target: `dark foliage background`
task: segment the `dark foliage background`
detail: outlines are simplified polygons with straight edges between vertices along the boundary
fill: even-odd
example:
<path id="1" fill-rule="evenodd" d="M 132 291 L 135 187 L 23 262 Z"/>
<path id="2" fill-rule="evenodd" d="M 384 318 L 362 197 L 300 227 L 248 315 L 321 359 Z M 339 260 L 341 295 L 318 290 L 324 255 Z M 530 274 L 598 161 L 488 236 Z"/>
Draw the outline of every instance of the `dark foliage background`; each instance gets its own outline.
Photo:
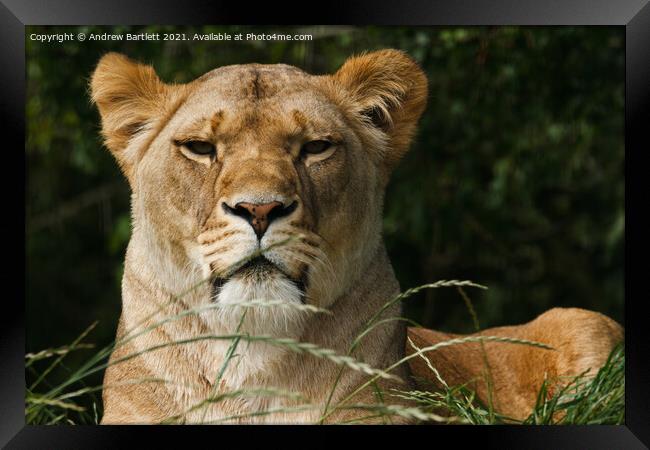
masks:
<path id="1" fill-rule="evenodd" d="M 187 28 L 157 26 L 153 27 L 28 27 L 26 37 L 27 59 L 27 245 L 27 352 L 68 344 L 95 319 L 100 321 L 88 340 L 104 346 L 113 339 L 120 308 L 122 260 L 130 232 L 128 186 L 99 138 L 99 117 L 87 98 L 87 79 L 100 56 L 110 49 L 154 65 L 163 81 L 186 82 L 219 65 L 254 62 L 293 64 L 314 73 L 333 72 L 353 52 L 390 47 L 404 49 L 421 63 L 430 78 L 430 100 L 415 143 L 391 181 L 386 200 L 384 230 L 389 252 L 403 289 L 441 279 L 469 279 L 490 286 L 488 292 L 470 292 L 482 327 L 525 322 L 552 306 L 576 306 L 597 310 L 623 321 L 624 233 L 624 29 L 605 27 L 390 28 L 318 27 L 291 28 L 209 27 Z M 313 42 L 244 41 L 240 42 L 188 41 L 39 43 L 29 39 L 30 33 L 111 32 L 260 33 L 264 32 L 313 33 Z M 425 292 L 407 302 L 407 315 L 426 326 L 457 332 L 471 332 L 473 323 L 459 294 L 451 289 Z M 81 356 L 71 355 L 66 361 L 73 366 Z"/>

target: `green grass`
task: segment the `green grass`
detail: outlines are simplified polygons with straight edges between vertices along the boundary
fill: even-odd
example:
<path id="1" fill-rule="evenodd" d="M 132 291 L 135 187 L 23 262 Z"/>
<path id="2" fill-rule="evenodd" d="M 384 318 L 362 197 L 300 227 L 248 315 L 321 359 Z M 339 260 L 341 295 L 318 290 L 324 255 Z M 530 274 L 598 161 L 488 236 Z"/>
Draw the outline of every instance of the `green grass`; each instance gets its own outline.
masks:
<path id="1" fill-rule="evenodd" d="M 226 393 L 213 391 L 210 396 L 177 416 L 168 418 L 164 423 L 182 423 L 184 414 L 202 409 L 206 412 L 209 405 L 235 397 L 266 396 L 287 398 L 293 406 L 223 418 L 216 423 L 242 418 L 282 412 L 313 410 L 321 411 L 321 418 L 317 423 L 323 423 L 335 411 L 343 409 L 355 409 L 367 411 L 367 417 L 389 423 L 397 417 L 428 423 L 503 424 L 624 424 L 625 355 L 622 345 L 616 348 L 603 368 L 593 377 L 579 376 L 565 381 L 565 387 L 550 396 L 547 383 L 541 387 L 535 407 L 523 422 L 500 415 L 492 409 L 490 391 L 488 405 L 482 404 L 467 386 L 448 386 L 425 354 L 442 347 L 470 342 L 496 341 L 509 345 L 513 344 L 546 347 L 543 343 L 492 336 L 456 338 L 421 349 L 381 371 L 351 357 L 354 349 L 373 329 L 391 321 L 415 322 L 404 318 L 381 318 L 381 313 L 395 303 L 406 299 L 423 289 L 454 287 L 458 289 L 472 317 L 475 328 L 479 328 L 478 319 L 463 287 L 486 288 L 468 281 L 444 280 L 410 289 L 385 304 L 368 323 L 365 330 L 353 341 L 346 355 L 308 343 L 266 336 L 252 336 L 236 332 L 229 335 L 205 335 L 152 347 L 111 362 L 115 364 L 163 346 L 190 344 L 199 340 L 227 340 L 231 342 L 214 384 L 216 386 L 234 356 L 241 341 L 261 341 L 286 348 L 290 351 L 309 354 L 318 358 L 325 358 L 341 367 L 339 375 L 331 388 L 329 397 L 324 405 L 313 405 L 305 402 L 300 393 L 273 389 L 243 389 Z M 88 379 L 102 373 L 109 366 L 108 359 L 113 349 L 167 322 L 221 306 L 208 305 L 163 318 L 158 322 L 136 333 L 128 333 L 119 340 L 89 356 L 74 370 L 66 369 L 62 362 L 72 352 L 87 352 L 92 346 L 84 341 L 96 324 L 91 325 L 70 345 L 26 355 L 26 367 L 34 380 L 28 387 L 26 393 L 26 423 L 31 424 L 98 424 L 102 411 L 100 396 L 103 385 L 87 386 Z M 381 391 L 376 382 L 380 378 L 396 378 L 389 372 L 410 359 L 423 357 L 443 388 L 436 391 Z M 335 405 L 331 401 L 342 374 L 345 369 L 363 372 L 369 379 Z M 328 311 L 309 306 L 254 302 L 239 304 L 245 306 L 240 323 L 244 320 L 247 308 L 272 307 L 295 307 L 311 314 L 328 314 Z M 372 405 L 351 403 L 352 397 L 365 389 L 372 389 L 380 402 Z M 62 382 L 50 383 L 49 378 L 53 372 L 64 368 L 67 372 Z M 133 383 L 171 383 L 163 379 L 142 379 Z M 399 405 L 408 399 L 414 406 L 408 407 Z"/>

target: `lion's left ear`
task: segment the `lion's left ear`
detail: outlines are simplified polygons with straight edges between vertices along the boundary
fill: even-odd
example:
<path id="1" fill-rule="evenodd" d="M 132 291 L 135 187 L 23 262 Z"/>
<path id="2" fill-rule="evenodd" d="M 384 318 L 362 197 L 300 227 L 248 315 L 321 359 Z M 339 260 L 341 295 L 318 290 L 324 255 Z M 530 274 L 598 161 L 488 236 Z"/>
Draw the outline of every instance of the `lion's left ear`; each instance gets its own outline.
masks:
<path id="1" fill-rule="evenodd" d="M 372 125 L 383 130 L 389 137 L 391 149 L 385 156 L 386 161 L 390 167 L 394 166 L 407 151 L 416 129 L 417 123 L 426 106 L 428 90 L 428 84 L 426 75 L 416 62 L 404 52 L 391 49 L 387 49 L 349 58 L 333 76 L 346 90 L 355 106 L 356 112 L 369 120 Z"/>

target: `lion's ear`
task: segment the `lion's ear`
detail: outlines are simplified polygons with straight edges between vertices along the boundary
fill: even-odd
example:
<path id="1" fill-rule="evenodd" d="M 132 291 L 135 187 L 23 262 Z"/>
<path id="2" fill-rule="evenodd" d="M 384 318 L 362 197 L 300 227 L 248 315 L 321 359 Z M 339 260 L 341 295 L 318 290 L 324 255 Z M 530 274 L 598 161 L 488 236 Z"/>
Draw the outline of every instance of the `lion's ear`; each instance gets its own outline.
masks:
<path id="1" fill-rule="evenodd" d="M 130 155 L 125 151 L 130 140 L 150 126 L 164 114 L 171 86 L 162 83 L 152 67 L 134 62 L 125 56 L 117 53 L 108 53 L 101 58 L 91 78 L 90 87 L 92 101 L 97 105 L 102 121 L 102 132 L 106 145 L 111 151 L 128 177 L 136 155 Z"/>
<path id="2" fill-rule="evenodd" d="M 334 79 L 344 87 L 354 103 L 356 111 L 369 121 L 372 125 L 381 129 L 390 137 L 391 150 L 386 156 L 387 163 L 393 167 L 406 152 L 416 129 L 417 123 L 426 105 L 428 89 L 427 77 L 417 63 L 404 52 L 391 49 L 387 49 L 364 54 L 349 58 L 334 75 Z"/>

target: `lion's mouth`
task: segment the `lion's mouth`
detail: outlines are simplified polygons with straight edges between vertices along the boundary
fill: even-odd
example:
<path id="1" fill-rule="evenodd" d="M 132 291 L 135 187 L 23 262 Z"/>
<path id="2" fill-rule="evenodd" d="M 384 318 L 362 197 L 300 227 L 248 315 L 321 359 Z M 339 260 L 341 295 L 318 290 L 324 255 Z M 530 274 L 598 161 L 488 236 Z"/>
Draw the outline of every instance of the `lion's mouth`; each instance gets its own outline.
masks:
<path id="1" fill-rule="evenodd" d="M 248 282 L 262 284 L 271 277 L 280 276 L 285 278 L 295 284 L 301 293 L 301 302 L 305 304 L 305 291 L 307 283 L 307 277 L 306 272 L 302 277 L 298 278 L 292 277 L 275 264 L 261 255 L 250 260 L 226 276 L 214 278 L 212 282 L 212 291 L 213 298 L 217 298 L 219 293 L 226 282 L 232 279 L 237 279 Z"/>

